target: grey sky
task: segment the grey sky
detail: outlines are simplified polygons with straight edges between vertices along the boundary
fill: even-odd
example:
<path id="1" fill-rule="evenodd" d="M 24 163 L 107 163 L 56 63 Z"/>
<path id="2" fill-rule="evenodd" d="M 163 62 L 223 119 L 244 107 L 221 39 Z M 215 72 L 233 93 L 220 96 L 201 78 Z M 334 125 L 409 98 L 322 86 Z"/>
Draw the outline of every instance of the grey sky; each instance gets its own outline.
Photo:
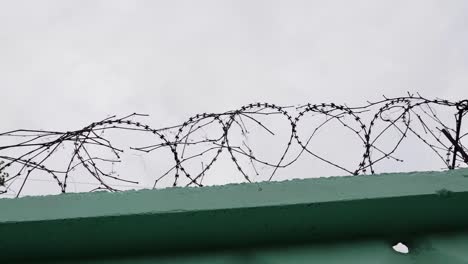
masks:
<path id="1" fill-rule="evenodd" d="M 264 101 L 285 105 L 331 101 L 359 105 L 382 96 L 401 96 L 408 91 L 419 92 L 426 96 L 453 99 L 468 98 L 468 2 L 463 1 L 191 1 L 9 1 L 0 1 L 0 78 L 2 122 L 2 131 L 17 128 L 34 128 L 72 130 L 112 114 L 146 113 L 151 115 L 151 123 L 161 127 L 176 124 L 194 113 L 224 111 L 252 102 Z"/>

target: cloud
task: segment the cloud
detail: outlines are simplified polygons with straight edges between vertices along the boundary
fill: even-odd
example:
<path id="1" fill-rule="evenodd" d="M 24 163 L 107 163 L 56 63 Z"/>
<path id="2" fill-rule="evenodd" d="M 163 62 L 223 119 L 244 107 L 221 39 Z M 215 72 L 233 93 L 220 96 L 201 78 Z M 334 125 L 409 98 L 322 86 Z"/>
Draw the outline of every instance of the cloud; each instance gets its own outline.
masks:
<path id="1" fill-rule="evenodd" d="M 468 84 L 468 4 L 464 1 L 325 1 L 98 1 L 16 1 L 0 3 L 0 74 L 2 125 L 4 129 L 23 127 L 64 129 L 75 129 L 95 120 L 116 113 L 146 112 L 157 126 L 173 125 L 196 113 L 224 111 L 252 102 L 261 101 L 287 105 L 311 102 L 333 101 L 358 105 L 383 95 L 398 96 L 410 91 L 419 92 L 429 97 L 468 98 Z"/>

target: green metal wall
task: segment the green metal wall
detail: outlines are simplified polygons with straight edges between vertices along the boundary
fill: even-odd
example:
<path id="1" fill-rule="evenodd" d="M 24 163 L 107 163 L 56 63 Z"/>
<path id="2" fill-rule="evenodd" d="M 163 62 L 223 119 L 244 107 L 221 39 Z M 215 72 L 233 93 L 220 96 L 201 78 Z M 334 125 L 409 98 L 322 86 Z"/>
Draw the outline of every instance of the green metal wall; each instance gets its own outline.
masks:
<path id="1" fill-rule="evenodd" d="M 186 255 L 182 253 L 170 256 L 139 256 L 114 259 L 110 258 L 98 260 L 79 260 L 67 262 L 68 263 L 101 264 L 145 264 L 149 263 L 172 264 L 188 264 L 197 263 L 220 264 L 242 264 L 255 263 L 264 264 L 305 263 L 354 264 L 370 264 L 415 263 L 426 264 L 438 263 L 457 264 L 468 263 L 468 234 L 442 234 L 429 237 L 421 237 L 418 241 L 414 241 L 410 246 L 408 254 L 399 253 L 393 250 L 390 241 L 369 240 L 365 241 L 346 241 L 335 243 L 318 244 L 269 248 L 242 249 L 219 252 L 199 252 Z M 61 261 L 46 263 L 66 263 Z"/>
<path id="2" fill-rule="evenodd" d="M 465 232 L 468 228 L 468 169 L 446 172 L 427 172 L 298 180 L 275 183 L 260 183 L 198 188 L 181 188 L 113 193 L 90 193 L 0 200 L 0 241 L 1 263 L 264 263 L 468 263 L 468 241 Z M 409 254 L 396 253 L 391 246 L 401 241 L 410 246 Z"/>

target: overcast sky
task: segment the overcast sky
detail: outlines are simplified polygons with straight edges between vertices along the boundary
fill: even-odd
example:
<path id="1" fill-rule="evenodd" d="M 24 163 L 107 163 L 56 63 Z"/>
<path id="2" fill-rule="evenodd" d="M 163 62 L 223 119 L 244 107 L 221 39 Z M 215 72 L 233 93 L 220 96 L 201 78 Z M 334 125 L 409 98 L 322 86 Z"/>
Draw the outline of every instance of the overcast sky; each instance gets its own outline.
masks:
<path id="1" fill-rule="evenodd" d="M 405 95 L 406 91 L 419 92 L 426 96 L 453 99 L 468 98 L 468 1 L 291 1 L 135 1 L 63 1 L 5 1 L 0 1 L 0 91 L 2 118 L 1 129 L 26 128 L 72 130 L 109 115 L 137 112 L 150 114 L 152 123 L 161 127 L 175 124 L 198 112 L 212 112 L 229 110 L 247 103 L 263 101 L 284 105 L 327 102 L 331 101 L 356 105 L 378 98 L 383 94 L 390 96 Z"/>

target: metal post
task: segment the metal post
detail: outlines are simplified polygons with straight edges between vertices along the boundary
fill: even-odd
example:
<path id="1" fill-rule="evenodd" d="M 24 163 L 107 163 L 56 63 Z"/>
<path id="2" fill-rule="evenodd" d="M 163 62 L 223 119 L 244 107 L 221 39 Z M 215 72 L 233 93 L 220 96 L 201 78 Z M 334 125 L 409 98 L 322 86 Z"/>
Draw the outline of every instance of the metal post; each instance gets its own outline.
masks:
<path id="1" fill-rule="evenodd" d="M 461 126 L 463 115 L 464 110 L 462 109 L 460 109 L 458 113 L 457 123 L 455 141 L 456 145 L 454 145 L 454 150 L 452 164 L 451 168 L 455 170 L 456 160 L 457 151 L 462 148 L 459 146 L 459 142 Z"/>

